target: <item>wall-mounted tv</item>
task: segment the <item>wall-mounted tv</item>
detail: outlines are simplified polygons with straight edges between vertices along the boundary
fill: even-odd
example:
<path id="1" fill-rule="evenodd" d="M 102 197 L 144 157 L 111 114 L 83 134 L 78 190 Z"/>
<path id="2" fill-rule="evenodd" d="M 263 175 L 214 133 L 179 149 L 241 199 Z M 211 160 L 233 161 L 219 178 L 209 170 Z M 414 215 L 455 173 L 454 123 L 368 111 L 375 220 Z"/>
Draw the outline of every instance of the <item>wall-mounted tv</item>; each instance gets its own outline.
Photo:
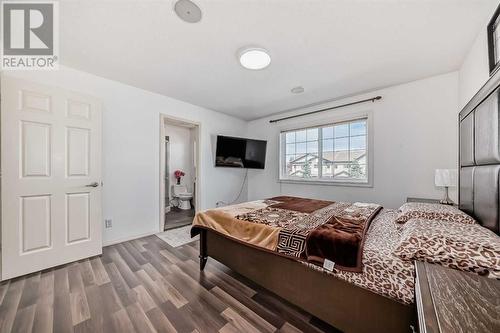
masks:
<path id="1" fill-rule="evenodd" d="M 217 136 L 216 159 L 215 165 L 218 167 L 234 167 L 241 168 L 264 169 L 265 163 L 267 141 L 233 137 L 223 136 Z"/>

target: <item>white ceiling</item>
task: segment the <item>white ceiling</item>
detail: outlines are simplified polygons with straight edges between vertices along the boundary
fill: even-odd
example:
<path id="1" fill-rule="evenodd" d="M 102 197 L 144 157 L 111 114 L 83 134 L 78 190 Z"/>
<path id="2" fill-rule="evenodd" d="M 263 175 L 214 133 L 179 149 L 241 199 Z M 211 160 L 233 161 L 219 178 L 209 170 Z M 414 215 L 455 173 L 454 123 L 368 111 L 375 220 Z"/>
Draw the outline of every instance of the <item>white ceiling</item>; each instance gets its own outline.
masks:
<path id="1" fill-rule="evenodd" d="M 475 38 L 495 9 L 498 0 L 213 0 L 193 0 L 201 7 L 203 14 L 202 21 L 193 25 L 182 21 L 173 12 L 173 0 L 87 0 L 87 1 L 60 1 L 61 62 L 65 65 L 245 119 L 253 119 L 303 105 L 447 72 L 458 69 Z M 266 48 L 272 56 L 272 63 L 267 69 L 259 71 L 244 70 L 239 64 L 235 53 L 244 45 L 256 45 Z M 290 89 L 299 84 L 305 88 L 305 93 L 298 95 L 291 94 Z"/>

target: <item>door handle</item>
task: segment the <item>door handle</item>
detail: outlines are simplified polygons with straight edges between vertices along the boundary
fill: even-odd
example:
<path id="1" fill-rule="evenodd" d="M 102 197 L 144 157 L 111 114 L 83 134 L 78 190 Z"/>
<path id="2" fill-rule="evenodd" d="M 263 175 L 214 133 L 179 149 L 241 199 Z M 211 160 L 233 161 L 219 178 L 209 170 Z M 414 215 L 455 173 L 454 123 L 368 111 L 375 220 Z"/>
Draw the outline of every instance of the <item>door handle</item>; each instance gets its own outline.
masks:
<path id="1" fill-rule="evenodd" d="M 92 183 L 84 186 L 87 187 L 94 187 L 94 188 L 99 186 L 99 183 L 98 182 L 94 182 Z"/>

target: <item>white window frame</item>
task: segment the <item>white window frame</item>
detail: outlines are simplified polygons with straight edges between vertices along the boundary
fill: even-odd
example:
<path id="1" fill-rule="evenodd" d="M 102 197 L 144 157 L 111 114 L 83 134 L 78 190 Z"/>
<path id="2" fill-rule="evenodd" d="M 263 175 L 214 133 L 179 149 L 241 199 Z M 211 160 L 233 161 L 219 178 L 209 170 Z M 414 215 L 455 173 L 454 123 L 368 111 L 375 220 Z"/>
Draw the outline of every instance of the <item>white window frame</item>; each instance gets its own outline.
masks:
<path id="1" fill-rule="evenodd" d="M 278 182 L 283 183 L 321 185 L 345 186 L 362 187 L 373 187 L 373 171 L 374 167 L 373 158 L 373 112 L 371 110 L 360 112 L 351 112 L 346 114 L 314 120 L 312 121 L 284 125 L 279 128 L 278 139 L 278 160 L 279 158 Z M 322 179 L 318 178 L 306 179 L 295 177 L 291 178 L 286 176 L 286 159 L 285 154 L 286 144 L 286 140 L 282 139 L 282 134 L 285 132 L 301 130 L 310 128 L 325 127 L 343 123 L 350 122 L 363 119 L 366 119 L 366 134 L 367 140 L 366 144 L 367 164 L 367 176 L 366 180 L 348 179 Z M 318 134 L 319 145 L 317 149 L 322 149 L 321 130 Z M 319 161 L 319 168 L 322 168 L 321 161 Z"/>

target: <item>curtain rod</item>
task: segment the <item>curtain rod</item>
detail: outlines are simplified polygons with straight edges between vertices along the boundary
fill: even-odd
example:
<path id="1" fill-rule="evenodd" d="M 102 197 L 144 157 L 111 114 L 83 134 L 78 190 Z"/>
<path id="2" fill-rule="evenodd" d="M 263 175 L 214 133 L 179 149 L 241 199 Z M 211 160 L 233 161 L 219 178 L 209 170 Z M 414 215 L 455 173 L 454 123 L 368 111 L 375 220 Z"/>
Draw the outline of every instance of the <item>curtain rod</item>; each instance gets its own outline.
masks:
<path id="1" fill-rule="evenodd" d="M 336 106 L 331 107 L 318 110 L 305 113 L 281 118 L 277 119 L 270 120 L 269 122 L 271 123 L 275 123 L 281 121 L 299 117 L 305 116 L 322 112 L 339 108 L 367 102 L 371 101 L 372 103 L 383 98 L 381 96 L 377 96 L 372 98 L 371 98 L 353 102 Z"/>

